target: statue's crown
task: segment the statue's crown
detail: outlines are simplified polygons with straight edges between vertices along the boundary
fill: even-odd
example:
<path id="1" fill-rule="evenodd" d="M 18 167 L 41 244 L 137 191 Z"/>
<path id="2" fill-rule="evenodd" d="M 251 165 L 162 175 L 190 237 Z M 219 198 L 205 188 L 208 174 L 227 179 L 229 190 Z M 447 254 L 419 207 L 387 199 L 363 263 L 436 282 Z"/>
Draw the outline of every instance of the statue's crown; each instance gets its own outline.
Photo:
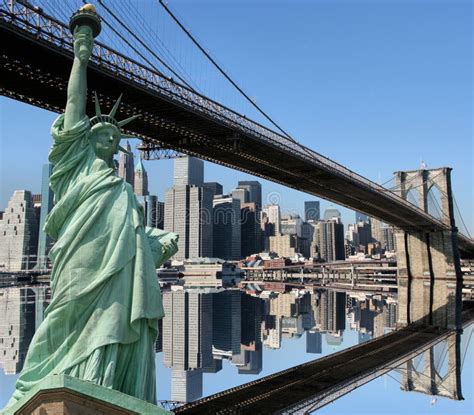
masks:
<path id="1" fill-rule="evenodd" d="M 102 114 L 98 98 L 97 93 L 94 93 L 95 108 L 96 114 L 93 118 L 89 119 L 92 126 L 99 123 L 109 123 L 115 125 L 119 130 L 123 126 L 127 124 L 140 116 L 139 114 L 130 117 L 120 121 L 117 121 L 114 117 L 120 104 L 122 96 L 121 94 L 113 106 L 109 114 Z"/>
<path id="2" fill-rule="evenodd" d="M 121 101 L 122 93 L 119 97 L 113 106 L 109 114 L 102 114 L 97 94 L 95 91 L 94 93 L 95 109 L 96 115 L 90 119 L 91 126 L 101 123 L 108 123 L 113 125 L 119 129 L 123 126 L 127 124 L 140 116 L 141 115 L 137 114 L 120 121 L 118 121 L 114 118 Z M 121 134 L 122 138 L 134 138 L 137 136 L 133 135 Z M 120 146 L 119 147 L 120 151 L 126 153 L 131 154 L 129 151 Z"/>

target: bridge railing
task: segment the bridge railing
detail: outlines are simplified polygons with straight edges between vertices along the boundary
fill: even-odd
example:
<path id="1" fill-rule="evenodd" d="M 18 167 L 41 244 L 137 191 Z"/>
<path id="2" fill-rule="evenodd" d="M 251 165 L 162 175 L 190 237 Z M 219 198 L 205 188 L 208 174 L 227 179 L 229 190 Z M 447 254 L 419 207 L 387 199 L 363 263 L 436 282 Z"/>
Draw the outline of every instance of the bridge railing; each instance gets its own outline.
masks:
<path id="1" fill-rule="evenodd" d="M 99 42 L 96 41 L 91 58 L 92 62 L 143 87 L 168 98 L 200 114 L 204 114 L 235 130 L 239 131 L 256 140 L 260 140 L 277 147 L 297 154 L 303 159 L 331 173 L 348 178 L 367 188 L 384 194 L 396 203 L 414 211 L 439 228 L 448 228 L 445 224 L 413 204 L 380 185 L 354 172 L 342 165 L 254 121 L 218 103 L 142 64 Z M 0 15 L 1 19 L 32 34 L 38 39 L 49 42 L 73 54 L 73 40 L 68 26 L 55 18 L 44 13 L 42 9 L 31 5 L 21 0 L 1 0 Z"/>

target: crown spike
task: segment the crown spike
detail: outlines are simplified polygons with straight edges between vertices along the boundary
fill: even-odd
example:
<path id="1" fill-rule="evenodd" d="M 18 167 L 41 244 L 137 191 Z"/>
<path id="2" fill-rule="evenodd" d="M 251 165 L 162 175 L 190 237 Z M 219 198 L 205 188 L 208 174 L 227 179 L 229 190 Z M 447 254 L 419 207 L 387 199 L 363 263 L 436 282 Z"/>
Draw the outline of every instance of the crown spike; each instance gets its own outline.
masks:
<path id="1" fill-rule="evenodd" d="M 120 94 L 120 95 L 114 105 L 112 109 L 109 114 L 109 116 L 113 118 L 115 115 L 118 108 L 120 104 L 121 99 L 122 99 L 123 94 Z"/>
<path id="2" fill-rule="evenodd" d="M 100 105 L 96 91 L 94 91 L 94 95 L 95 107 L 96 116 L 99 117 L 102 115 Z"/>
<path id="3" fill-rule="evenodd" d="M 118 125 L 120 128 L 125 125 L 129 123 L 134 120 L 140 116 L 140 114 L 137 114 L 130 117 L 118 122 Z"/>

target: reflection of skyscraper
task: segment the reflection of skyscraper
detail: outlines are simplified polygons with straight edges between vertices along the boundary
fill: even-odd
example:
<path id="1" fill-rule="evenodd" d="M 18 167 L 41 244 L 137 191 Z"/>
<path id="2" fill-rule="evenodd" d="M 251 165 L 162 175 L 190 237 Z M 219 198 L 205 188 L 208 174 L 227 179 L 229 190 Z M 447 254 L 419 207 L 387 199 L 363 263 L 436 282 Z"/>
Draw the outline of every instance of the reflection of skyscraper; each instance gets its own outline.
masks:
<path id="1" fill-rule="evenodd" d="M 306 352 L 309 353 L 321 354 L 322 352 L 322 335 L 320 332 L 316 331 L 307 331 L 306 334 Z"/>
<path id="2" fill-rule="evenodd" d="M 321 331 L 337 332 L 337 331 L 345 329 L 345 314 L 346 294 L 343 292 L 338 292 L 331 290 L 322 290 L 320 296 L 320 309 L 319 322 Z"/>
<path id="3" fill-rule="evenodd" d="M 242 294 L 241 303 L 242 316 L 241 321 L 241 344 L 247 346 L 247 350 L 250 346 L 255 351 L 261 343 L 261 325 L 263 317 L 263 302 L 260 298 L 251 296 L 246 294 Z"/>
<path id="4" fill-rule="evenodd" d="M 263 355 L 263 351 L 260 343 L 258 348 L 252 351 L 246 350 L 241 351 L 245 354 L 245 364 L 238 367 L 238 374 L 258 374 L 262 371 Z"/>
<path id="5" fill-rule="evenodd" d="M 15 374 L 20 372 L 23 366 L 27 351 L 32 338 L 37 328 L 43 319 L 46 307 L 50 300 L 50 289 L 46 287 L 37 286 L 39 287 L 10 287 L 0 289 L 0 312 L 2 316 L 0 327 L 0 365 L 6 374 Z"/>
<path id="6" fill-rule="evenodd" d="M 211 365 L 212 361 L 212 293 L 197 290 L 193 291 L 178 290 L 164 292 L 163 299 L 165 314 L 163 321 L 163 362 L 165 366 L 184 370 Z"/>
<path id="7" fill-rule="evenodd" d="M 202 369 L 184 370 L 174 368 L 172 369 L 171 390 L 171 400 L 179 402 L 189 402 L 202 397 L 203 375 Z"/>
<path id="8" fill-rule="evenodd" d="M 213 300 L 213 353 L 217 355 L 222 354 L 236 354 L 240 353 L 241 331 L 241 300 L 242 292 L 235 290 L 227 290 L 214 295 Z"/>

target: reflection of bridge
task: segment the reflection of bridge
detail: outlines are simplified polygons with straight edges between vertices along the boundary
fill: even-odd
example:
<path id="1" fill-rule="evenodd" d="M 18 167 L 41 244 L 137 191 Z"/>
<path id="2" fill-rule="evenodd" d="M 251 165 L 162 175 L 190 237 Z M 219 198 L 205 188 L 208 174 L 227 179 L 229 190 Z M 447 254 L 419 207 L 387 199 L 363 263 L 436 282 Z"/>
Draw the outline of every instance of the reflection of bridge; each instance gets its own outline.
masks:
<path id="1" fill-rule="evenodd" d="M 259 176 L 308 193 L 316 195 L 376 217 L 405 231 L 432 232 L 451 232 L 453 225 L 428 214 L 423 203 L 416 206 L 406 201 L 409 189 L 405 184 L 411 182 L 430 188 L 433 184 L 451 198 L 450 187 L 446 188 L 432 176 L 421 182 L 410 179 L 406 181 L 404 172 L 397 175 L 401 191 L 398 195 L 286 137 L 264 127 L 211 100 L 102 44 L 97 43 L 94 50 L 88 78 L 90 91 L 98 91 L 103 108 L 110 104 L 120 90 L 124 93 L 122 111 L 127 115 L 138 112 L 144 115 L 130 126 L 130 131 L 138 135 L 149 148 L 171 148 Z M 65 103 L 66 84 L 71 65 L 72 52 L 71 37 L 66 25 L 46 15 L 40 10 L 17 0 L 10 1 L 2 0 L 0 8 L 0 31 L 2 35 L 2 47 L 0 71 L 0 94 L 54 111 L 61 112 Z M 459 234 L 459 245 L 466 256 L 474 254 L 474 242 L 466 236 Z M 442 176 L 449 181 L 450 169 L 444 169 Z M 89 100 L 88 111 L 93 112 L 93 102 Z"/>
<path id="2" fill-rule="evenodd" d="M 362 344 L 322 358 L 283 371 L 193 402 L 176 409 L 174 413 L 181 414 L 215 413 L 224 414 L 285 413 L 309 413 L 333 401 L 383 374 L 396 369 L 405 373 L 402 383 L 404 390 L 417 390 L 436 395 L 447 396 L 453 399 L 462 399 L 460 385 L 460 361 L 459 334 L 456 330 L 438 329 L 431 327 L 418 327 L 414 326 L 396 331 Z M 435 377 L 434 371 L 428 374 L 430 388 L 427 392 L 421 387 L 412 369 L 412 360 L 421 353 L 432 355 L 432 350 L 435 345 L 444 341 L 448 342 L 448 375 L 443 378 Z M 474 315 L 470 310 L 463 315 L 464 325 L 472 323 Z M 399 369 L 402 364 L 407 366 Z"/>

